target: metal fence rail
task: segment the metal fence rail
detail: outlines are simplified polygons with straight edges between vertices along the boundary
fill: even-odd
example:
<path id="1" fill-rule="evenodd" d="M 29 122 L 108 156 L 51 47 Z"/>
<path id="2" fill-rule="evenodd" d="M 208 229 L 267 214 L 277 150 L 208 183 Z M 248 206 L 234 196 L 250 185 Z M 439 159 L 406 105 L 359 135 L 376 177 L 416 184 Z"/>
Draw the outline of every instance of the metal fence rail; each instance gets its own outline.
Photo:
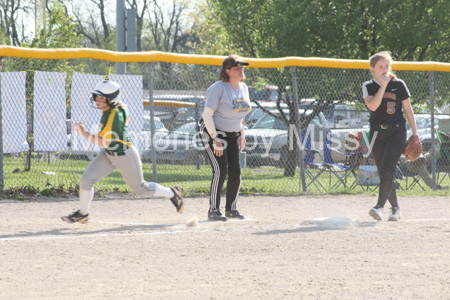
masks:
<path id="1" fill-rule="evenodd" d="M 126 92 L 125 101 L 130 105 L 133 124 L 132 141 L 140 150 L 146 180 L 181 183 L 187 191 L 198 192 L 208 191 L 211 177 L 211 170 L 196 132 L 196 125 L 201 117 L 207 88 L 218 80 L 220 67 L 215 64 L 160 62 L 127 62 L 126 74 L 115 74 L 116 62 L 89 58 L 55 59 L 40 59 L 3 56 L 0 78 L 1 145 L 3 149 L 0 159 L 0 188 L 4 190 L 28 187 L 32 190 L 41 191 L 51 187 L 69 189 L 75 189 L 84 170 L 98 150 L 88 145 L 81 145 L 71 128 L 75 121 L 93 120 L 88 128 L 94 131 L 100 116 L 90 105 L 89 92 L 98 80 L 108 75 L 120 82 Z M 368 112 L 362 100 L 362 83 L 372 78 L 370 72 L 360 67 L 350 68 L 337 68 L 334 60 L 329 66 L 293 66 L 245 69 L 246 83 L 249 87 L 251 99 L 259 103 L 264 109 L 255 106 L 247 117 L 246 148 L 241 155 L 243 192 L 263 192 L 283 194 L 295 194 L 307 191 L 326 193 L 342 188 L 363 189 L 374 188 L 374 182 L 363 181 L 359 165 L 372 166 L 371 157 L 359 151 L 364 150 L 364 132 L 368 131 Z M 450 130 L 450 120 L 446 106 L 450 97 L 450 73 L 443 71 L 425 71 L 421 65 L 419 70 L 396 70 L 397 76 L 405 81 L 411 93 L 420 133 L 426 153 L 420 162 L 399 161 L 397 185 L 399 189 L 437 189 L 450 185 L 448 174 L 450 167 L 447 156 L 449 142 L 446 135 Z M 288 102 L 297 101 L 301 121 L 308 120 L 301 128 L 291 127 L 276 116 L 290 112 L 287 107 L 282 107 L 282 113 L 275 106 L 276 99 L 283 99 Z M 116 171 L 96 185 L 98 189 L 116 190 L 128 190 L 119 173 Z M 309 123 L 308 115 L 320 104 L 321 110 Z M 363 142 L 359 149 L 354 143 L 355 139 Z M 327 151 L 327 145 L 333 146 L 333 150 Z M 368 170 L 364 176 L 371 176 Z M 266 114 L 266 109 L 274 114 Z"/>

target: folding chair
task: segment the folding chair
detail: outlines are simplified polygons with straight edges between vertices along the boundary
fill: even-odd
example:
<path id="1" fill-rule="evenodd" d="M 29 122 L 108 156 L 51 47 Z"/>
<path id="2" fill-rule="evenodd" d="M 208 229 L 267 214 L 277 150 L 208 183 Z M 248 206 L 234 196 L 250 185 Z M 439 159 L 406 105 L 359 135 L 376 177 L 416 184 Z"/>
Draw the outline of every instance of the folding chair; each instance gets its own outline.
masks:
<path id="1" fill-rule="evenodd" d="M 304 129 L 301 131 L 301 135 L 303 150 L 305 153 L 305 158 L 303 159 L 304 165 L 304 170 L 310 181 L 306 185 L 307 189 L 310 185 L 314 185 L 319 192 L 327 192 L 327 190 L 321 182 L 320 183 L 319 177 L 323 172 L 323 164 L 321 163 L 315 162 L 315 158 L 316 154 L 320 154 L 318 150 L 312 149 L 311 141 L 311 137 L 308 133 L 308 129 Z"/>
<path id="2" fill-rule="evenodd" d="M 440 131 L 437 131 L 436 134 L 437 135 L 439 155 L 436 159 L 436 184 L 441 186 L 445 178 L 450 178 L 450 136 Z"/>
<path id="3" fill-rule="evenodd" d="M 360 132 L 356 134 L 350 131 L 347 131 L 346 136 L 346 153 L 358 153 L 358 155 L 354 157 L 356 158 L 358 164 L 360 165 L 364 163 L 364 158 L 363 156 L 364 152 L 364 148 L 367 149 L 367 147 L 362 145 L 363 137 L 363 132 Z M 351 164 L 353 164 L 353 161 L 350 161 Z"/>
<path id="4" fill-rule="evenodd" d="M 363 131 L 356 133 L 347 132 L 348 138 L 346 139 L 348 144 L 347 151 L 356 155 L 355 157 L 350 157 L 350 161 L 349 165 L 354 165 L 353 168 L 354 173 L 357 179 L 354 186 L 359 185 L 363 190 L 372 191 L 376 190 L 379 186 L 379 179 L 368 178 L 362 179 L 361 183 L 358 177 L 359 167 L 362 166 L 369 166 L 376 169 L 376 165 L 368 164 L 368 157 L 364 157 L 368 150 L 369 138 L 369 131 Z M 355 160 L 355 164 L 354 164 L 352 160 Z M 348 150 L 350 149 L 356 149 L 354 150 Z"/>
<path id="5" fill-rule="evenodd" d="M 394 180 L 395 182 L 400 188 L 405 190 L 405 191 L 414 189 L 418 185 L 422 190 L 426 191 L 420 180 L 420 178 L 419 173 L 412 169 L 407 167 L 405 164 L 400 163 L 396 166 L 396 170 L 394 176 Z M 404 183 L 404 186 L 402 186 L 402 183 Z"/>
<path id="6" fill-rule="evenodd" d="M 359 146 L 357 150 L 350 152 L 346 152 L 344 153 L 337 150 L 332 147 L 331 135 L 331 131 L 329 129 L 326 135 L 324 149 L 324 165 L 329 168 L 329 172 L 330 176 L 329 178 L 331 186 L 331 175 L 333 175 L 339 180 L 329 189 L 334 189 L 342 185 L 347 188 L 352 189 L 356 187 L 357 181 L 357 171 L 360 164 L 363 153 L 363 151 Z M 346 157 L 345 164 L 340 164 L 333 161 L 332 153 L 337 153 Z M 349 187 L 347 181 L 351 175 L 353 179 Z"/>
<path id="7" fill-rule="evenodd" d="M 325 134 L 325 139 L 322 144 L 324 153 L 323 157 L 318 149 L 305 149 L 306 155 L 304 162 L 307 167 L 305 170 L 308 170 L 311 182 L 309 184 L 314 183 L 319 190 L 319 186 L 325 191 L 327 190 L 322 183 L 318 180 L 321 175 L 327 172 L 329 174 L 328 179 L 328 191 L 336 188 L 342 185 L 349 188 L 354 188 L 356 185 L 357 172 L 356 174 L 358 160 L 357 157 L 360 153 L 359 152 L 349 153 L 343 153 L 332 148 L 331 135 L 331 131 L 329 129 Z M 346 157 L 346 165 L 335 163 L 331 154 L 333 152 L 338 153 Z M 306 148 L 306 146 L 311 147 L 311 138 L 309 134 L 305 137 L 307 131 L 305 128 L 302 132 L 302 139 Z M 347 180 L 351 174 L 354 178 L 354 179 L 350 186 L 347 186 Z M 320 163 L 314 162 L 314 158 L 317 153 L 323 162 Z M 312 173 L 309 169 L 313 168 L 317 171 L 313 176 Z M 332 185 L 332 177 L 336 178 L 337 182 Z M 348 164 L 351 160 L 354 163 Z M 316 185 L 317 181 L 318 185 Z"/>

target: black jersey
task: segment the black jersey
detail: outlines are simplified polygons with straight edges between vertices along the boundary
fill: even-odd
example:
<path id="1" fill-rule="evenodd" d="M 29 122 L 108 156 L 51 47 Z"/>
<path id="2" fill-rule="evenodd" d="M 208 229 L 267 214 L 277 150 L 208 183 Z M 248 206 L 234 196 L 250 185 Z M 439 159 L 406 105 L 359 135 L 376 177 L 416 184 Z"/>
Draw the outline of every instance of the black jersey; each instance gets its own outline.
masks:
<path id="1" fill-rule="evenodd" d="M 392 125 L 396 124 L 403 125 L 406 123 L 402 110 L 402 101 L 410 98 L 410 93 L 405 83 L 400 79 L 391 79 L 387 85 L 381 104 L 375 111 L 371 111 L 371 115 L 369 121 L 372 126 L 377 125 Z M 363 83 L 363 98 L 370 96 L 374 96 L 378 91 L 381 85 L 374 79 Z"/>

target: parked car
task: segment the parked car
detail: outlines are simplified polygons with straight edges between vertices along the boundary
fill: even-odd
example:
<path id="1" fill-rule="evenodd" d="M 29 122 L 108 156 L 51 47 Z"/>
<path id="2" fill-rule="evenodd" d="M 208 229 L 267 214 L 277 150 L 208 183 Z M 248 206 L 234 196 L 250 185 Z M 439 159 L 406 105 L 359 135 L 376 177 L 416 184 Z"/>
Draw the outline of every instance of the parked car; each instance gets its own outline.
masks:
<path id="1" fill-rule="evenodd" d="M 252 108 L 252 110 L 245 118 L 245 123 L 248 129 L 252 128 L 255 123 L 263 116 L 264 116 L 265 112 L 260 108 Z"/>
<path id="2" fill-rule="evenodd" d="M 278 97 L 278 87 L 274 86 L 267 86 L 264 88 L 257 88 L 252 86 L 248 86 L 250 100 L 261 101 L 276 101 Z"/>
<path id="3" fill-rule="evenodd" d="M 184 124 L 197 121 L 200 119 L 203 112 L 205 97 L 201 96 L 173 95 L 153 95 L 154 107 L 154 115 L 158 117 L 169 130 L 172 130 Z M 150 110 L 149 102 L 149 98 L 144 99 L 144 110 Z"/>
<path id="4" fill-rule="evenodd" d="M 322 111 L 326 119 L 331 123 L 334 128 L 347 128 L 358 127 L 362 125 L 369 125 L 369 121 L 370 113 L 368 110 L 363 111 L 359 111 L 350 109 L 348 105 L 340 103 L 336 101 L 330 104 L 326 109 Z M 302 99 L 299 105 L 299 109 L 313 109 L 316 107 L 317 103 L 315 99 Z"/>
<path id="5" fill-rule="evenodd" d="M 247 165 L 252 166 L 265 165 L 278 166 L 280 161 L 281 149 L 287 142 L 288 127 L 283 120 L 276 118 L 269 114 L 265 114 L 251 129 L 247 130 L 245 134 L 246 138 L 246 145 L 245 149 L 246 153 Z M 316 132 L 328 130 L 328 123 L 322 112 L 310 122 L 309 126 L 313 127 Z M 272 110 L 271 113 L 278 115 L 280 114 L 277 110 Z M 288 111 L 285 111 L 286 116 L 289 117 Z M 306 114 L 309 114 L 313 111 L 307 111 Z M 300 113 L 304 113 L 304 111 L 300 111 Z"/>
<path id="6" fill-rule="evenodd" d="M 431 148 L 432 144 L 431 125 L 431 114 L 415 114 L 416 126 L 417 126 L 418 134 L 420 138 L 424 152 L 428 152 Z M 441 131 L 447 134 L 450 130 L 450 115 L 446 114 L 436 114 L 434 122 L 435 126 L 434 127 L 435 131 Z M 412 130 L 407 122 L 407 131 L 408 137 L 412 135 Z M 437 139 L 435 139 L 434 143 L 438 143 Z"/>
<path id="7" fill-rule="evenodd" d="M 192 122 L 183 125 L 163 136 L 159 136 L 156 140 L 154 144 L 157 162 L 176 164 L 198 164 L 202 165 L 207 163 L 207 159 L 202 142 L 201 141 L 200 134 L 197 130 L 197 122 Z M 152 160 L 153 150 L 151 147 L 143 153 L 143 160 Z"/>
<path id="8" fill-rule="evenodd" d="M 248 128 L 252 128 L 254 124 L 266 114 L 264 110 L 263 109 L 258 107 L 254 102 L 251 102 L 251 105 L 252 109 L 250 113 L 246 115 L 245 119 L 245 123 L 247 127 Z M 272 110 L 276 109 L 276 102 L 262 102 L 260 103 L 259 103 L 262 107 L 268 110 Z M 281 108 L 285 108 L 288 106 L 284 103 L 280 103 Z"/>
<path id="9" fill-rule="evenodd" d="M 279 166 L 283 147 L 287 147 L 288 137 L 289 132 L 287 125 L 283 121 L 268 114 L 266 114 L 250 129 L 246 130 L 246 141 L 247 163 L 249 166 L 256 165 L 262 165 Z M 327 120 L 324 114 L 321 111 L 310 123 L 308 127 L 313 135 L 311 140 L 313 148 L 323 152 L 323 142 L 328 132 L 331 132 L 332 147 L 339 152 L 332 152 L 332 157 L 335 162 L 342 162 L 346 160 L 346 156 L 339 153 L 340 152 L 344 153 L 346 150 L 346 143 L 348 128 L 344 129 L 334 127 L 335 124 Z M 354 128 L 355 132 L 369 130 L 369 126 Z M 278 110 L 273 110 L 272 113 L 279 114 Z M 308 110 L 305 114 L 310 114 L 313 110 Z M 300 112 L 302 114 L 306 112 L 301 109 Z M 287 117 L 290 117 L 286 110 Z M 320 155 L 315 158 L 319 159 Z"/>
<path id="10" fill-rule="evenodd" d="M 328 109 L 323 111 L 324 116 L 329 122 L 333 123 L 333 128 L 351 128 L 358 127 L 362 125 L 368 125 L 368 122 L 370 115 L 369 111 L 363 111 L 363 112 L 351 110 L 348 106 L 344 104 L 332 103 Z M 252 101 L 252 112 L 246 116 L 246 124 L 249 129 L 265 114 L 264 110 L 260 108 Z M 317 104 L 315 99 L 302 99 L 299 103 L 298 108 L 303 110 L 308 109 L 314 109 Z M 262 107 L 268 109 L 276 109 L 276 101 L 271 102 L 258 102 Z M 287 107 L 286 103 L 282 102 L 280 104 L 283 109 Z"/>
<path id="11" fill-rule="evenodd" d="M 152 140 L 151 127 L 151 117 L 149 116 L 144 116 L 144 124 L 143 129 L 140 134 L 139 137 L 138 143 L 139 147 L 137 148 L 141 149 L 141 157 L 143 152 L 149 149 L 150 149 Z M 155 140 L 163 136 L 168 135 L 169 131 L 164 125 L 158 117 L 154 117 L 155 139 L 154 137 Z M 131 142 L 136 145 L 136 141 L 131 140 Z"/>

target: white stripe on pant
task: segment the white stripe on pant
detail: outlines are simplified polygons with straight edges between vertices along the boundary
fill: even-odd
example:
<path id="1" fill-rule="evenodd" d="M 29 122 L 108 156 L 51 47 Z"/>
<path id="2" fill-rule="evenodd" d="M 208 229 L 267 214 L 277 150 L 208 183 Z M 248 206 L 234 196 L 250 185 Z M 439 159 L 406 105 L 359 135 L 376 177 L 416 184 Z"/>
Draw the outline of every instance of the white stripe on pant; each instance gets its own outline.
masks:
<path id="1" fill-rule="evenodd" d="M 210 211 L 217 208 L 220 208 L 220 195 L 225 180 L 228 174 L 227 190 L 226 193 L 226 203 L 225 207 L 227 211 L 232 210 L 237 210 L 236 205 L 239 193 L 241 181 L 241 177 L 239 141 L 239 136 L 231 138 L 221 135 L 219 130 L 219 137 L 227 142 L 227 147 L 224 147 L 224 151 L 221 157 L 214 155 L 212 140 L 207 131 L 202 119 L 199 124 L 199 129 L 201 133 L 203 145 L 204 145 L 212 167 L 213 173 L 211 184 L 210 207 Z"/>

